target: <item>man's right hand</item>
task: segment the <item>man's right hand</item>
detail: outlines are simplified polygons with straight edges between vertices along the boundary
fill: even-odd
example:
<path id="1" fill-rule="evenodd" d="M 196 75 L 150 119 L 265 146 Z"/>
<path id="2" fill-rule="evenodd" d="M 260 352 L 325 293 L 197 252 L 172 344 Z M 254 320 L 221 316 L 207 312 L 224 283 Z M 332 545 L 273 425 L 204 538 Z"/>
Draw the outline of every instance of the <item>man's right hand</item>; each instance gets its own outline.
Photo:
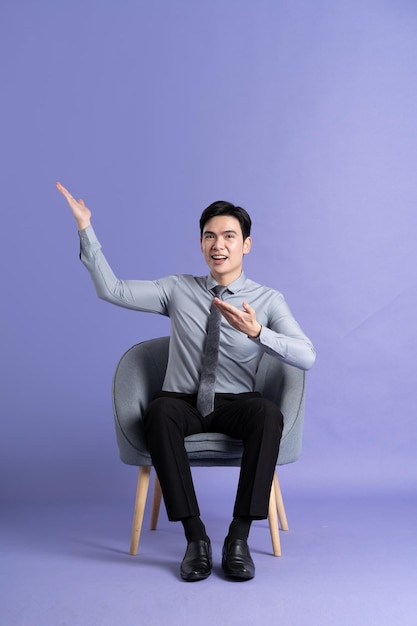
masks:
<path id="1" fill-rule="evenodd" d="M 85 205 L 83 199 L 76 200 L 65 187 L 63 187 L 59 181 L 56 184 L 57 189 L 64 195 L 71 209 L 78 226 L 78 230 L 82 230 L 86 228 L 90 225 L 91 216 L 91 212 Z"/>

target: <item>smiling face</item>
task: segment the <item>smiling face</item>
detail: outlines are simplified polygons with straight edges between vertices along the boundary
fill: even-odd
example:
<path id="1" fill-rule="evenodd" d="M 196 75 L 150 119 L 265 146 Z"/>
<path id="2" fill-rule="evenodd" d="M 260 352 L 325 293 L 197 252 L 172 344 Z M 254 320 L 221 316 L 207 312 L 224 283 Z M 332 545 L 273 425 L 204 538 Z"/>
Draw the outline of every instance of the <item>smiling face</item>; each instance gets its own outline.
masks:
<path id="1" fill-rule="evenodd" d="M 242 271 L 243 256 L 250 251 L 252 241 L 250 237 L 243 239 L 242 230 L 238 219 L 232 216 L 226 215 L 222 215 L 214 217 L 207 221 L 204 227 L 201 239 L 201 249 L 211 274 L 218 284 L 227 286 L 239 277 Z"/>

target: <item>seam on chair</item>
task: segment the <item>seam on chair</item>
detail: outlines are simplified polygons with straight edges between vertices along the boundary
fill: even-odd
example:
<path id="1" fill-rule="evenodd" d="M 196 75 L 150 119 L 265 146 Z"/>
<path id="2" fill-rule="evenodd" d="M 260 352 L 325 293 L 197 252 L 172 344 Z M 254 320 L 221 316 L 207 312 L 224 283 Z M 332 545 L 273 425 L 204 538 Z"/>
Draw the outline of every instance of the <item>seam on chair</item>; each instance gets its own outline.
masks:
<path id="1" fill-rule="evenodd" d="M 290 428 L 287 432 L 285 437 L 286 439 L 293 430 L 296 424 L 300 414 L 301 408 L 303 406 L 304 400 L 305 389 L 306 379 L 306 375 L 304 371 L 303 374 L 302 391 L 301 393 L 297 411 L 296 416 L 291 427 Z"/>
<path id="2" fill-rule="evenodd" d="M 120 358 L 117 365 L 116 369 L 113 375 L 112 386 L 112 398 L 113 412 L 119 428 L 119 431 L 127 442 L 130 445 L 134 448 L 139 451 L 137 447 L 133 445 L 127 437 L 121 423 L 118 413 L 115 400 L 115 388 L 116 380 L 120 367 L 122 361 L 138 344 L 134 344 L 136 345 L 130 347 Z"/>

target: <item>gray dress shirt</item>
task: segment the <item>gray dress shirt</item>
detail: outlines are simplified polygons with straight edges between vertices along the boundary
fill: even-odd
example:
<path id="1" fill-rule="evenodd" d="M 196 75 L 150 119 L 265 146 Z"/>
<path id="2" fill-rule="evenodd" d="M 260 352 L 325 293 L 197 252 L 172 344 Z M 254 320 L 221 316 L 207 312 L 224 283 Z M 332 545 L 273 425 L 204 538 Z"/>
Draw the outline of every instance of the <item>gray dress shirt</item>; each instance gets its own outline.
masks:
<path id="1" fill-rule="evenodd" d="M 216 283 L 212 276 L 172 275 L 156 280 L 121 280 L 116 277 L 102 252 L 101 247 L 92 226 L 79 232 L 81 244 L 81 260 L 90 273 L 98 296 L 111 303 L 134 310 L 161 314 L 170 318 L 171 326 L 169 356 L 163 390 L 192 394 L 197 392 L 201 369 L 209 312 L 213 297 L 210 290 Z M 255 309 L 258 322 L 263 326 L 258 339 L 250 339 L 243 333 L 235 329 L 223 318 L 221 328 L 219 356 L 216 380 L 216 393 L 237 393 L 253 391 L 256 371 L 263 352 L 267 352 L 277 358 L 293 366 L 307 370 L 312 366 L 315 360 L 315 352 L 312 344 L 293 317 L 282 294 L 270 288 L 260 285 L 242 275 L 229 286 L 221 299 L 241 309 L 244 300 Z"/>

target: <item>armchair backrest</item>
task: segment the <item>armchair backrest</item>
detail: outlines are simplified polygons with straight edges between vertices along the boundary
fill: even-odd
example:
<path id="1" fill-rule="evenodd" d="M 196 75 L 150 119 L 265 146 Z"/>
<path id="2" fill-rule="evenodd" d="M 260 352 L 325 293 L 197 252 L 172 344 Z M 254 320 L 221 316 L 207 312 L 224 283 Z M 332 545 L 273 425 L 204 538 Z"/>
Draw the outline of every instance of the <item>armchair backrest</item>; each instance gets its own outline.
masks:
<path id="1" fill-rule="evenodd" d="M 113 406 L 117 440 L 121 460 L 125 463 L 133 465 L 151 465 L 152 461 L 146 447 L 141 426 L 143 414 L 156 391 L 161 390 L 168 358 L 169 336 L 145 341 L 130 348 L 120 359 L 113 378 Z M 278 460 L 278 464 L 286 464 L 297 460 L 301 452 L 304 411 L 305 389 L 305 372 L 283 363 L 265 353 L 261 360 L 256 379 L 256 390 L 278 404 L 284 417 L 284 428 Z M 220 434 L 209 433 L 202 435 L 194 435 L 186 439 L 186 445 L 192 465 L 239 465 L 243 447 L 241 442 Z"/>

